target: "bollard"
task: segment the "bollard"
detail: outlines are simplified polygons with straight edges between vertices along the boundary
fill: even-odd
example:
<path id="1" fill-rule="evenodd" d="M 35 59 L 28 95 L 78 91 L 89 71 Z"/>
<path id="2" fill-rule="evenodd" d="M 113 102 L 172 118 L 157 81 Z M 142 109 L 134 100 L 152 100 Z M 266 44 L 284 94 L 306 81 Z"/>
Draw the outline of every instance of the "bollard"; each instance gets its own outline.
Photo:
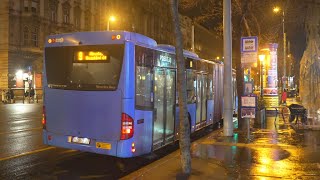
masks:
<path id="1" fill-rule="evenodd" d="M 250 118 L 245 118 L 247 122 L 247 139 L 248 141 L 246 142 L 250 143 Z"/>

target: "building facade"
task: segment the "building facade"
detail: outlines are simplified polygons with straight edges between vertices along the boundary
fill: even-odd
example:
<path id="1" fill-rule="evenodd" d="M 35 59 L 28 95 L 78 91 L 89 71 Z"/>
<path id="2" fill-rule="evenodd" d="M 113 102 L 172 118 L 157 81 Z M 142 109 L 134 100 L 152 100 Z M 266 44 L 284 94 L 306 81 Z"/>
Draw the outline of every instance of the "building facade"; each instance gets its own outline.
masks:
<path id="1" fill-rule="evenodd" d="M 16 73 L 20 70 L 27 72 L 31 75 L 42 72 L 43 53 L 45 37 L 51 34 L 53 34 L 82 31 L 103 31 L 107 29 L 108 23 L 110 30 L 123 30 L 141 33 L 154 39 L 160 44 L 174 44 L 174 37 L 171 14 L 168 5 L 168 1 L 164 0 L 155 1 L 153 0 L 54 0 L 2 0 L 2 4 L 0 7 L 0 21 L 2 24 L 0 27 L 0 34 L 4 37 L 0 39 L 0 89 L 12 88 L 16 88 Z M 190 50 L 192 46 L 192 26 L 194 26 L 194 42 L 195 51 L 200 57 L 208 59 L 213 59 L 217 56 L 221 56 L 222 52 L 222 41 L 215 39 L 213 34 L 198 24 L 194 24 L 190 18 L 181 15 L 181 24 L 184 41 L 184 48 Z M 112 15 L 116 17 L 116 22 L 108 22 L 108 17 Z"/>

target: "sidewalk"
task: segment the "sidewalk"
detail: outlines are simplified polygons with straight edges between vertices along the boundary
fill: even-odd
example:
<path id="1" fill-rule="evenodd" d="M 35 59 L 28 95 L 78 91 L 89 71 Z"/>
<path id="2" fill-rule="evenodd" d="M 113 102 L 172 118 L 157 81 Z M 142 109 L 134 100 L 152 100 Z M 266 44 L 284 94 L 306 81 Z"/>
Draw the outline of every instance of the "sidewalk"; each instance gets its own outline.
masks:
<path id="1" fill-rule="evenodd" d="M 150 179 L 155 180 L 188 179 L 192 180 L 203 179 L 279 179 L 283 178 L 288 179 L 319 179 L 320 173 L 320 159 L 319 152 L 320 144 L 320 131 L 298 130 L 296 131 L 288 120 L 290 114 L 285 114 L 284 120 L 280 114 L 271 113 L 267 115 L 266 123 L 261 125 L 250 120 L 250 133 L 249 138 L 246 130 L 241 130 L 235 129 L 233 137 L 227 137 L 223 136 L 223 129 L 218 129 L 196 141 L 191 144 L 192 168 L 191 174 L 188 178 L 181 175 L 181 168 L 179 150 L 176 151 L 122 178 L 123 180 L 132 179 Z M 293 104 L 300 104 L 293 98 L 288 100 L 287 105 Z"/>
<path id="2" fill-rule="evenodd" d="M 164 180 L 173 179 L 184 179 L 181 174 L 180 154 L 179 149 L 163 158 L 152 163 L 134 172 L 123 178 L 123 180 L 142 179 L 150 179 L 155 180 L 160 179 Z M 191 176 L 187 179 L 212 179 L 213 177 L 216 179 L 223 179 L 227 177 L 227 173 L 224 167 L 220 166 L 218 162 L 213 161 L 206 159 L 195 157 L 193 153 L 192 158 L 192 171 Z M 200 139 L 192 143 L 192 148 L 200 144 L 205 140 L 212 135 L 221 133 L 220 129 L 214 132 L 208 136 Z"/>
<path id="3" fill-rule="evenodd" d="M 233 172 L 235 171 L 228 163 L 233 164 L 235 154 L 248 151 L 250 156 L 244 159 L 244 163 L 248 159 L 254 159 L 254 155 L 250 153 L 252 149 L 267 149 L 266 152 L 277 151 L 281 151 L 284 149 L 296 148 L 295 147 L 286 143 L 286 136 L 291 135 L 295 131 L 290 128 L 290 124 L 286 122 L 280 117 L 275 118 L 275 115 L 267 117 L 266 125 L 262 125 L 266 129 L 257 128 L 252 119 L 251 122 L 250 135 L 250 139 L 247 138 L 247 131 L 234 130 L 234 137 L 224 137 L 222 128 L 217 130 L 198 140 L 193 142 L 191 146 L 192 162 L 192 173 L 187 179 L 227 179 L 239 178 L 239 176 L 245 179 L 250 179 L 250 172 L 246 172 L 243 176 L 240 172 Z M 130 179 L 150 179 L 155 180 L 159 179 L 163 180 L 176 179 L 186 179 L 181 177 L 181 169 L 179 151 L 179 149 L 163 158 L 148 165 L 134 172 L 123 178 L 123 180 Z M 242 157 L 237 157 L 241 159 Z"/>

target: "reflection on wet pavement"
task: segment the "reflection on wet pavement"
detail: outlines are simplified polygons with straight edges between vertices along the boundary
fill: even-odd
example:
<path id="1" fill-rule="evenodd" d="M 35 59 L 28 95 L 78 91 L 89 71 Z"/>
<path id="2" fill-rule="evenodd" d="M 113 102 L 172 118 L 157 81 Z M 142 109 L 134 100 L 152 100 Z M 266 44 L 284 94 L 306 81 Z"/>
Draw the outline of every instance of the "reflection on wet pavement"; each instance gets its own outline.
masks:
<path id="1" fill-rule="evenodd" d="M 249 140 L 246 131 L 237 131 L 236 129 L 233 137 L 224 137 L 222 130 L 215 133 L 203 140 L 192 144 L 192 156 L 195 158 L 206 159 L 213 162 L 218 161 L 220 165 L 227 169 L 229 177 L 237 179 L 273 179 L 277 178 L 300 179 L 320 179 L 320 131 L 296 131 L 288 124 L 280 118 L 274 121 L 275 117 L 268 117 L 264 127 L 259 128 L 252 124 Z"/>

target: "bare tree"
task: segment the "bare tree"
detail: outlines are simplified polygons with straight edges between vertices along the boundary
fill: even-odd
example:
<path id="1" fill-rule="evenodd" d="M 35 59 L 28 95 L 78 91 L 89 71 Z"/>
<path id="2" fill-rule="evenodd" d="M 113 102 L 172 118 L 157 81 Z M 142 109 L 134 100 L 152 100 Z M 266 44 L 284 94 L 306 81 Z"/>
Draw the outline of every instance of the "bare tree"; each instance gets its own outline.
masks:
<path id="1" fill-rule="evenodd" d="M 172 15 L 173 21 L 173 25 L 176 39 L 175 40 L 177 67 L 178 74 L 177 77 L 178 82 L 177 89 L 178 87 L 179 111 L 179 118 L 180 122 L 179 139 L 180 139 L 179 143 L 181 155 L 182 172 L 188 176 L 191 172 L 191 164 L 190 141 L 190 125 L 188 120 L 187 111 L 187 104 L 186 79 L 185 63 L 183 55 L 183 42 L 182 35 L 180 27 L 178 9 L 178 0 L 170 0 L 170 4 Z"/>

